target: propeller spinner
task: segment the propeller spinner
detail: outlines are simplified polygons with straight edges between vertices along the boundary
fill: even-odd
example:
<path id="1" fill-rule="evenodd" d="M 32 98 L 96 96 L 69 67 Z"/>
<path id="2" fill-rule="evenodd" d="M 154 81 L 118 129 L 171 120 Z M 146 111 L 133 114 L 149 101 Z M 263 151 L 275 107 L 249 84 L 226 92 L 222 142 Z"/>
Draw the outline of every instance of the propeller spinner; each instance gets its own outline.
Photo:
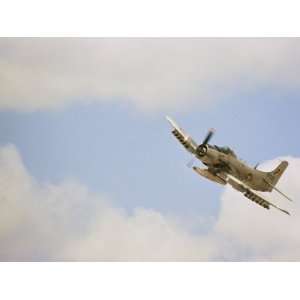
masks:
<path id="1" fill-rule="evenodd" d="M 215 129 L 211 128 L 208 132 L 202 143 L 202 144 L 199 145 L 196 150 L 196 155 L 200 156 L 204 156 L 207 152 L 208 147 L 207 146 L 207 145 L 213 136 L 215 132 Z M 193 157 L 188 163 L 187 165 L 189 168 L 193 165 L 195 157 Z"/>
<path id="2" fill-rule="evenodd" d="M 207 152 L 207 145 L 213 136 L 215 132 L 215 130 L 214 129 L 210 129 L 207 134 L 205 138 L 202 143 L 198 146 L 196 151 L 197 155 L 202 156 L 204 156 Z"/>

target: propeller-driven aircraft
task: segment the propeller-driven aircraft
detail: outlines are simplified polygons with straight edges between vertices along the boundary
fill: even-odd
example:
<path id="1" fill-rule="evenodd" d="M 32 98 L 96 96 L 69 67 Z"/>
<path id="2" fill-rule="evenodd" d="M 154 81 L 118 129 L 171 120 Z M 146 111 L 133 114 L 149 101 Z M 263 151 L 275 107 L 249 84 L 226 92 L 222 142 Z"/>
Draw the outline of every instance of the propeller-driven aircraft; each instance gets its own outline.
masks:
<path id="1" fill-rule="evenodd" d="M 289 200 L 292 201 L 291 199 L 279 190 L 276 186 L 280 178 L 288 166 L 288 161 L 282 161 L 273 171 L 265 172 L 257 169 L 257 165 L 253 168 L 247 165 L 237 157 L 233 150 L 228 147 L 221 147 L 214 145 L 210 145 L 209 143 L 214 133 L 213 129 L 209 130 L 206 136 L 201 144 L 197 144 L 190 136 L 186 134 L 184 130 L 177 125 L 174 120 L 167 116 L 166 118 L 173 128 L 172 133 L 185 148 L 188 151 L 194 156 L 192 160 L 188 165 L 191 167 L 195 158 L 199 159 L 207 168 L 202 169 L 193 165 L 193 170 L 198 174 L 210 180 L 222 185 L 230 184 L 235 190 L 240 192 L 246 197 L 261 206 L 267 209 L 273 207 L 289 215 L 289 212 L 283 209 L 263 198 L 258 192 L 271 192 L 273 189 Z"/>

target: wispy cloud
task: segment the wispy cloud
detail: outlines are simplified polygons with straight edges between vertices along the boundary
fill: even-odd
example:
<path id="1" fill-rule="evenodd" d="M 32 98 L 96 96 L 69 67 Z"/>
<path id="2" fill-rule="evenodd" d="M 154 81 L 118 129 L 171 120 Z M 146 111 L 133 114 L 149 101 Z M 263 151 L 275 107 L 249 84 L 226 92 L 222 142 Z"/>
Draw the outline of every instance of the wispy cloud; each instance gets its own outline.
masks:
<path id="1" fill-rule="evenodd" d="M 0 109 L 29 110 L 59 108 L 74 102 L 99 101 L 126 101 L 141 109 L 148 110 L 175 109 L 186 108 L 191 105 L 204 106 L 230 93 L 245 89 L 250 91 L 259 87 L 273 85 L 279 88 L 298 87 L 300 78 L 300 39 L 292 39 L 49 39 L 9 39 L 1 38 L 0 43 L 0 76 L 1 80 L 0 99 Z"/>

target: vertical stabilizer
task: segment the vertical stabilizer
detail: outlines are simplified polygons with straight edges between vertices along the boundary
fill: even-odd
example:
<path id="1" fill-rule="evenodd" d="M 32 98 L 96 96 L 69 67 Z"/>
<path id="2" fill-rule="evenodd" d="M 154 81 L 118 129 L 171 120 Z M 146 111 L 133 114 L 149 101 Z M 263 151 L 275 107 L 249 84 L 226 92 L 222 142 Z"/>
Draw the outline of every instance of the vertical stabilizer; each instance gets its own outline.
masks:
<path id="1" fill-rule="evenodd" d="M 287 161 L 283 161 L 272 171 L 267 173 L 268 183 L 269 181 L 271 185 L 274 186 L 277 184 L 280 178 L 287 168 L 288 167 L 288 163 Z"/>

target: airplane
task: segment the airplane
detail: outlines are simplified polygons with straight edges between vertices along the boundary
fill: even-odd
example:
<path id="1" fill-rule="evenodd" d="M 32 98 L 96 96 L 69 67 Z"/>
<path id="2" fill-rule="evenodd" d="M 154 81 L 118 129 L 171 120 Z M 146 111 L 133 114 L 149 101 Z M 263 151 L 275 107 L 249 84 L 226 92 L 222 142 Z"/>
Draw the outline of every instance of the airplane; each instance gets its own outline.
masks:
<path id="1" fill-rule="evenodd" d="M 202 143 L 198 144 L 181 128 L 170 117 L 166 116 L 166 118 L 173 128 L 172 133 L 183 146 L 189 152 L 194 156 L 188 166 L 191 167 L 195 158 L 199 159 L 207 168 L 202 169 L 193 165 L 193 169 L 198 175 L 224 186 L 228 184 L 241 193 L 247 198 L 266 209 L 273 207 L 289 215 L 290 213 L 267 200 L 257 193 L 260 192 L 271 192 L 273 189 L 289 200 L 293 201 L 275 186 L 288 166 L 288 161 L 282 161 L 273 171 L 265 172 L 257 169 L 258 165 L 253 168 L 247 165 L 237 157 L 233 150 L 228 147 L 221 147 L 214 145 L 210 145 L 209 143 L 214 133 L 214 129 L 210 129 L 207 134 Z"/>

